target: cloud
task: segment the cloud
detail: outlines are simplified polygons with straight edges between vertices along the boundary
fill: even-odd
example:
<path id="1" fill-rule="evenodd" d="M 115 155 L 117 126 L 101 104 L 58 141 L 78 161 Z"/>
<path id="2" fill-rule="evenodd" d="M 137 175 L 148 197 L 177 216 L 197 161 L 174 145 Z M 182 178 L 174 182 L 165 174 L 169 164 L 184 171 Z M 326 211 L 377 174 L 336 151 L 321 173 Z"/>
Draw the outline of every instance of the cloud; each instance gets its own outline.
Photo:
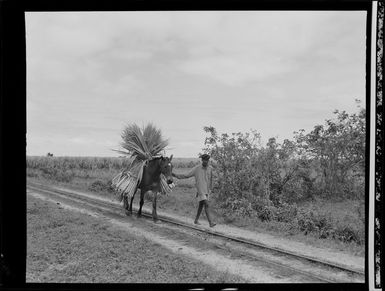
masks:
<path id="1" fill-rule="evenodd" d="M 109 12 L 87 13 L 27 13 L 27 29 L 28 61 L 40 69 L 48 80 L 69 82 L 76 78 L 108 78 L 107 72 L 112 75 L 125 74 L 124 67 L 119 68 L 119 63 L 127 63 L 126 68 L 132 67 L 133 63 L 148 62 L 157 55 L 170 64 L 185 73 L 212 79 L 228 86 L 240 86 L 252 82 L 258 82 L 300 69 L 300 63 L 296 62 L 302 57 L 314 55 L 314 59 L 325 58 L 333 58 L 333 62 L 348 58 L 350 52 L 346 52 L 345 34 L 350 26 L 357 27 L 357 16 L 340 12 L 301 12 L 287 11 L 283 12 L 239 11 L 226 12 L 208 11 L 178 12 Z"/>
<path id="2" fill-rule="evenodd" d="M 239 86 L 252 81 L 261 81 L 272 76 L 289 72 L 294 68 L 278 58 L 255 58 L 252 57 L 246 58 L 240 55 L 234 56 L 216 56 L 191 59 L 181 63 L 180 68 L 183 71 L 187 73 L 200 75 L 211 78 L 227 85 L 234 86 Z"/>
<path id="3" fill-rule="evenodd" d="M 174 145 L 176 146 L 189 147 L 191 147 L 200 146 L 200 144 L 195 143 L 197 142 L 184 141 L 182 142 L 178 142 Z"/>
<path id="4" fill-rule="evenodd" d="M 133 91 L 139 90 L 142 82 L 135 77 L 135 76 L 131 74 L 127 74 L 115 80 L 109 81 L 105 80 L 96 84 L 92 89 L 92 92 L 97 95 L 102 97 L 109 98 L 113 97 L 116 98 L 126 98 L 127 94 Z"/>
<path id="5" fill-rule="evenodd" d="M 153 53 L 149 51 L 144 51 L 136 50 L 138 51 L 132 50 L 124 50 L 121 48 L 117 49 L 112 48 L 108 53 L 107 57 L 113 59 L 120 61 L 131 61 L 136 60 L 134 61 L 142 60 L 140 61 L 146 60 L 146 61 L 150 60 L 153 55 Z"/>
<path id="6" fill-rule="evenodd" d="M 329 59 L 335 64 L 340 64 L 359 52 L 363 52 L 364 39 L 360 43 L 358 39 L 349 34 L 345 35 L 346 26 L 360 27 L 363 39 L 365 34 L 364 27 L 364 13 L 360 13 L 361 19 L 355 15 L 333 12 L 252 12 L 246 13 L 236 12 L 230 16 L 226 14 L 210 27 L 202 36 L 195 39 L 187 37 L 189 55 L 179 63 L 178 68 L 188 74 L 200 75 L 204 78 L 210 78 L 229 86 L 240 86 L 252 82 L 259 82 L 296 72 L 302 69 L 300 60 L 305 56 L 315 61 Z M 348 46 L 354 51 L 354 53 L 345 51 Z M 360 61 L 364 60 L 364 55 Z"/>
<path id="7" fill-rule="evenodd" d="M 201 149 L 204 138 L 203 125 L 212 125 L 224 132 L 244 131 L 254 127 L 267 136 L 280 134 L 322 121 L 336 104 L 344 110 L 353 99 L 365 94 L 365 11 L 327 11 L 173 11 L 149 12 L 132 11 L 128 12 L 43 13 L 26 13 L 27 45 L 28 143 L 38 144 L 50 151 L 68 153 L 106 153 L 104 142 L 121 139 L 119 135 L 123 123 L 155 121 L 171 139 L 179 156 L 193 155 Z M 49 141 L 44 136 L 53 137 Z"/>
<path id="8" fill-rule="evenodd" d="M 67 140 L 67 142 L 75 144 L 90 144 L 94 142 L 94 141 L 90 140 L 92 139 L 81 137 L 72 137 Z"/>

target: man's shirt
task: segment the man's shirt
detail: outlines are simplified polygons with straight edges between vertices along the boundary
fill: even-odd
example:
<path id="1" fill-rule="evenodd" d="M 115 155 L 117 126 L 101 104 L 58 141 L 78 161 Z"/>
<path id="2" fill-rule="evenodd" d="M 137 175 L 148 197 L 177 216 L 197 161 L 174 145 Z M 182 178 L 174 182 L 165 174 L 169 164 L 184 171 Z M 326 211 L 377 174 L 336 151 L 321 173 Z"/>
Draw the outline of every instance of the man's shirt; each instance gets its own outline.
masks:
<path id="1" fill-rule="evenodd" d="M 212 168 L 209 164 L 205 169 L 201 164 L 192 168 L 188 173 L 184 174 L 174 174 L 176 178 L 182 179 L 186 178 L 195 177 L 197 191 L 198 193 L 198 200 L 200 201 L 206 199 L 208 199 L 209 190 L 211 189 L 212 183 Z"/>

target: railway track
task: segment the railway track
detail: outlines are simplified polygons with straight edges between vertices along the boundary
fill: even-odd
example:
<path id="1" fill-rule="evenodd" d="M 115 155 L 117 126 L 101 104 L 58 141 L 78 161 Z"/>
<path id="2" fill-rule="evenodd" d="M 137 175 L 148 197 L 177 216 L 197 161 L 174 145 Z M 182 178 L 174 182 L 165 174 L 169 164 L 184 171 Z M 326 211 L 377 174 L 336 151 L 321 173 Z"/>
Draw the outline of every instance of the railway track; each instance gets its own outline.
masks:
<path id="1" fill-rule="evenodd" d="M 316 259 L 311 257 L 302 255 L 273 247 L 254 241 L 248 240 L 244 238 L 228 235 L 211 230 L 202 228 L 179 221 L 171 218 L 158 215 L 159 220 L 163 222 L 162 227 L 173 229 L 187 235 L 200 236 L 204 236 L 206 241 L 225 251 L 234 252 L 239 256 L 248 260 L 262 262 L 275 268 L 279 268 L 287 272 L 298 274 L 310 282 L 329 283 L 364 283 L 364 272 L 333 263 Z M 102 211 L 105 213 L 126 217 L 121 206 L 90 195 L 86 195 L 66 190 L 61 190 L 44 185 L 28 182 L 27 189 L 35 191 L 49 196 L 71 201 L 74 203 L 89 207 L 97 211 Z M 152 215 L 144 210 L 142 216 L 152 220 Z"/>

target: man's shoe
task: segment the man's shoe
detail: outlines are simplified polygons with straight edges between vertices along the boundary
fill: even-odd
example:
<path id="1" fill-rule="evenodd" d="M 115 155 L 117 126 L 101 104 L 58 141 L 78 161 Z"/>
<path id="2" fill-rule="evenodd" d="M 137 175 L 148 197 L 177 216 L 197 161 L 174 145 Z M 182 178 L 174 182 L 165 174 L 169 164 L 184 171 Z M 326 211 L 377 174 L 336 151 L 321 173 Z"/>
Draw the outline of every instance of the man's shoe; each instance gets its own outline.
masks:
<path id="1" fill-rule="evenodd" d="M 214 227 L 216 224 L 217 223 L 212 223 L 211 222 L 210 227 Z"/>
<path id="2" fill-rule="evenodd" d="M 194 221 L 194 224 L 199 225 L 201 224 L 197 221 Z"/>

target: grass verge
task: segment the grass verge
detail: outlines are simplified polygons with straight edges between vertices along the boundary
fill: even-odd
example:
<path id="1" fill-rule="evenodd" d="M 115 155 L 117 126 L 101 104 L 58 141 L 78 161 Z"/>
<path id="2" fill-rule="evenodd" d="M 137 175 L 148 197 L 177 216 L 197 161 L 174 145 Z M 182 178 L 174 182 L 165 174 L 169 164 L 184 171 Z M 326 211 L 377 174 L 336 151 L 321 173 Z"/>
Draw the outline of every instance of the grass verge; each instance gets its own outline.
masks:
<path id="1" fill-rule="evenodd" d="M 91 217 L 87 215 L 63 209 L 58 205 L 28 196 L 27 207 L 27 282 L 62 283 L 203 283 L 241 283 L 245 281 L 238 277 L 223 273 L 200 263 L 176 254 L 142 237 L 135 236 L 116 228 L 111 224 L 102 219 Z"/>

